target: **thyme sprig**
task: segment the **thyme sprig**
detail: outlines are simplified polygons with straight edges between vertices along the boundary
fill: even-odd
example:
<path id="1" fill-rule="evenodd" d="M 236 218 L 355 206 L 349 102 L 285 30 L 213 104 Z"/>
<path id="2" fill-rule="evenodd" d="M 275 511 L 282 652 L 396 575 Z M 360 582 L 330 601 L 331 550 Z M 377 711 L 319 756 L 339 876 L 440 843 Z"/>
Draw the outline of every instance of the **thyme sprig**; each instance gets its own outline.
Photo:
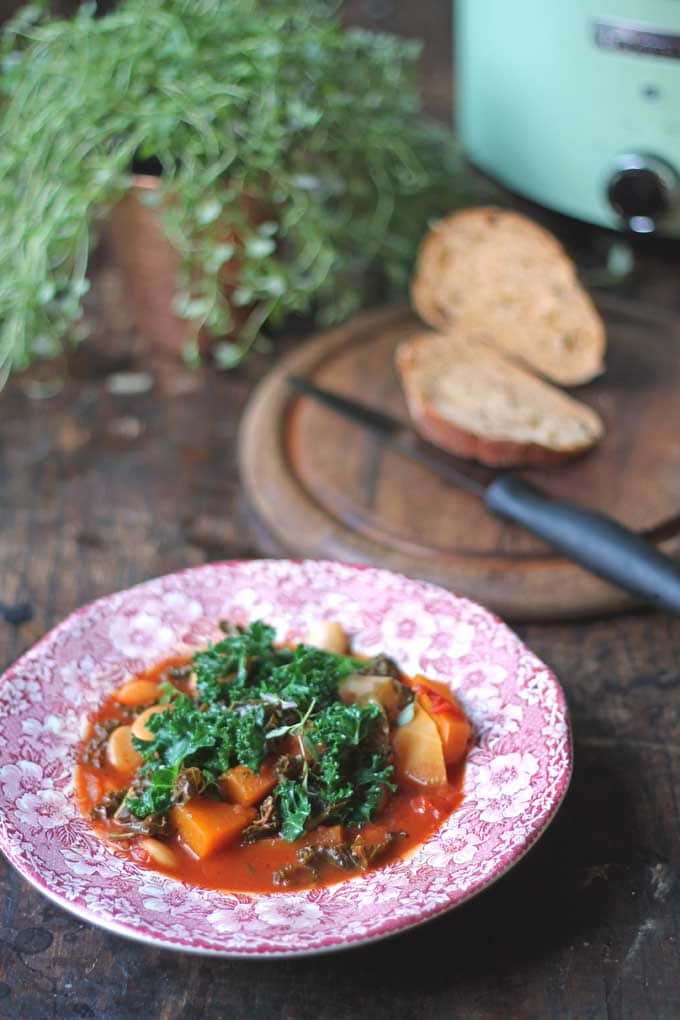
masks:
<path id="1" fill-rule="evenodd" d="M 131 185 L 135 160 L 154 158 L 161 168 L 160 187 L 145 194 L 143 201 L 157 206 L 167 234 L 183 260 L 174 307 L 192 326 L 229 339 L 215 350 L 223 367 L 237 364 L 262 334 L 292 313 L 314 314 L 322 324 L 338 321 L 378 294 L 404 287 L 427 221 L 461 201 L 462 162 L 447 131 L 422 119 L 414 76 L 418 44 L 386 35 L 343 28 L 327 2 L 287 0 L 123 0 L 109 16 L 96 18 L 95 4 L 84 4 L 72 20 L 50 16 L 45 2 L 24 6 L 4 30 L 0 48 L 0 382 L 38 356 L 52 356 L 84 335 L 82 300 L 89 287 L 88 258 L 100 226 Z M 239 326 L 234 322 L 233 307 L 252 309 Z M 199 347 L 192 341 L 186 355 L 195 358 Z"/>

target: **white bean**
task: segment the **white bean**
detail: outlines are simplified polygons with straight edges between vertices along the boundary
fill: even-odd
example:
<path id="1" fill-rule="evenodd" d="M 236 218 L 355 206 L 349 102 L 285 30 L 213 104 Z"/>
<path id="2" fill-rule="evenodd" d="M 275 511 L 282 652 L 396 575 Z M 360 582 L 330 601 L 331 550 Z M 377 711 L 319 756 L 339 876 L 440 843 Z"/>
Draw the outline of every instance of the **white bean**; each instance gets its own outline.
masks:
<path id="1" fill-rule="evenodd" d="M 177 858 L 173 850 L 159 840 L 152 837 L 146 837 L 139 841 L 138 845 L 151 859 L 155 863 L 163 868 L 172 869 L 177 867 Z"/>
<path id="2" fill-rule="evenodd" d="M 135 720 L 131 727 L 132 735 L 141 740 L 149 741 L 154 739 L 154 734 L 147 728 L 146 723 L 152 714 L 168 710 L 169 706 L 165 705 L 154 705 L 144 710 Z"/>
<path id="3" fill-rule="evenodd" d="M 117 770 L 131 775 L 142 764 L 142 757 L 133 747 L 131 738 L 133 729 L 128 725 L 122 725 L 113 730 L 109 737 L 107 745 L 107 756 L 110 762 Z"/>
<path id="4" fill-rule="evenodd" d="M 159 686 L 155 681 L 141 679 L 137 679 L 126 682 L 116 689 L 113 696 L 116 701 L 127 706 L 138 706 L 153 701 L 158 697 L 159 691 Z"/>
<path id="5" fill-rule="evenodd" d="M 315 647 L 338 654 L 345 654 L 348 649 L 348 640 L 346 632 L 339 623 L 332 621 L 318 621 L 311 626 L 307 635 L 306 643 Z"/>

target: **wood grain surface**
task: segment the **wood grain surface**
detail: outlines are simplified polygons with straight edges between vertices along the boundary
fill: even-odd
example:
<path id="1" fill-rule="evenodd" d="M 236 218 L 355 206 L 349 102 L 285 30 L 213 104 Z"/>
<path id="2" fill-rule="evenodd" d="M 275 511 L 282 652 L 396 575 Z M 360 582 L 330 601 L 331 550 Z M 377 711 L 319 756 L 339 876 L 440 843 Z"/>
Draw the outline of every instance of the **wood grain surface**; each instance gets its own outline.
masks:
<path id="1" fill-rule="evenodd" d="M 281 549 L 297 556 L 326 557 L 385 565 L 411 575 L 420 576 L 481 601 L 509 619 L 525 620 L 593 615 L 631 605 L 631 598 L 558 555 L 524 529 L 492 517 L 477 497 L 448 484 L 430 470 L 383 449 L 381 440 L 289 389 L 287 375 L 298 374 L 409 422 L 394 362 L 396 345 L 422 327 L 409 309 L 400 307 L 365 313 L 331 332 L 315 336 L 283 359 L 257 387 L 244 418 L 240 446 L 241 469 L 248 498 Z M 599 411 L 608 427 L 606 437 L 593 451 L 563 467 L 522 472 L 553 495 L 611 514 L 635 530 L 663 538 L 662 549 L 676 555 L 680 547 L 680 337 L 674 329 L 610 315 L 607 373 L 578 392 L 581 398 Z"/>
<path id="2" fill-rule="evenodd" d="M 5 1020 L 137 1020 L 142 1017 L 166 1020 L 406 1020 L 676 1020 L 680 1013 L 678 970 L 680 910 L 680 710 L 679 675 L 680 620 L 656 614 L 636 614 L 598 622 L 523 626 L 520 633 L 562 678 L 571 707 L 575 742 L 575 775 L 566 801 L 551 829 L 516 869 L 482 897 L 428 926 L 383 943 L 317 959 L 275 962 L 214 961 L 144 948 L 80 923 L 39 895 L 0 858 L 0 1019 Z M 237 422 L 255 382 L 272 364 L 262 359 L 231 375 L 192 375 L 149 363 L 122 309 L 119 280 L 104 261 L 97 273 L 90 311 L 96 340 L 69 362 L 16 380 L 0 396 L 0 599 L 33 602 L 35 620 L 16 628 L 0 622 L 0 669 L 8 665 L 41 634 L 80 604 L 159 573 L 211 559 L 256 555 L 266 549 L 241 493 L 236 460 Z M 433 110 L 448 110 L 449 7 L 433 0 L 412 4 L 359 1 L 348 5 L 351 18 L 370 27 L 396 29 L 427 39 L 424 80 Z M 627 293 L 656 308 L 678 299 L 678 249 L 644 245 L 641 270 L 630 283 Z M 132 370 L 151 373 L 153 388 L 136 395 L 117 394 L 116 372 Z M 557 218 L 548 222 L 572 242 L 594 236 Z"/>
<path id="3" fill-rule="evenodd" d="M 616 1018 L 674 1020 L 680 1013 L 677 965 L 680 910 L 680 819 L 677 796 L 680 779 L 679 621 L 653 613 L 594 623 L 526 626 L 519 631 L 562 677 L 572 710 L 576 753 L 574 782 L 559 816 L 541 842 L 513 872 L 482 897 L 432 925 L 390 941 L 335 956 L 288 962 L 219 962 L 147 949 L 84 925 L 50 904 L 4 863 L 0 864 L 0 1018 L 130 1018 L 142 1016 L 306 1020 L 425 1018 Z M 7 603 L 31 599 L 36 619 L 18 629 L 0 623 L 0 658 L 5 666 L 46 629 L 83 602 L 154 575 L 208 559 L 257 555 L 263 548 L 240 490 L 236 464 L 237 419 L 264 363 L 255 361 L 239 374 L 193 376 L 144 361 L 135 336 L 121 314 L 117 277 L 103 266 L 95 284 L 98 341 L 72 362 L 60 393 L 39 401 L 34 395 L 50 381 L 38 373 L 14 382 L 2 396 L 0 480 L 0 595 Z M 114 395 L 116 372 L 132 368 L 153 374 L 154 388 L 142 395 Z"/>

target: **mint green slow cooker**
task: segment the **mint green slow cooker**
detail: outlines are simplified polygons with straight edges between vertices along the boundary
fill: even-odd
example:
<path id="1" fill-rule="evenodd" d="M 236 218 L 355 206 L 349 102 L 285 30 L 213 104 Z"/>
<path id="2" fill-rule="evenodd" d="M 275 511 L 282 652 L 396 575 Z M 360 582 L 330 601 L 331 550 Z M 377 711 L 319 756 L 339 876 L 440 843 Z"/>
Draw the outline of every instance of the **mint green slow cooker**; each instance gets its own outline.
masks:
<path id="1" fill-rule="evenodd" d="M 680 0 L 500 0 L 455 0 L 455 17 L 458 133 L 472 162 L 511 189 L 543 205 L 581 219 L 612 228 L 680 237 Z"/>

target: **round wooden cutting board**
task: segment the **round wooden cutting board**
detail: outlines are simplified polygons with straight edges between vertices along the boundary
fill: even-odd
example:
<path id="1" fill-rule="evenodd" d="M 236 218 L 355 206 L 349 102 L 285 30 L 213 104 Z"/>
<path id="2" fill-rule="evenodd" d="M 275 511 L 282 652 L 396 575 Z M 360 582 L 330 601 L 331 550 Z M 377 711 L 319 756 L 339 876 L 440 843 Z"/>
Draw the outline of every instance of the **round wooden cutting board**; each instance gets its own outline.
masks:
<path id="1" fill-rule="evenodd" d="M 380 441 L 307 398 L 292 394 L 285 380 L 290 373 L 306 375 L 317 383 L 408 419 L 393 360 L 395 346 L 419 326 L 409 309 L 395 307 L 359 316 L 338 329 L 314 337 L 287 356 L 260 383 L 242 420 L 240 439 L 240 466 L 245 491 L 272 543 L 270 550 L 302 557 L 327 558 L 380 565 L 435 582 L 479 601 L 514 621 L 602 614 L 631 606 L 632 599 L 562 558 L 522 528 L 493 518 L 478 499 L 445 483 L 429 470 L 381 448 Z M 680 553 L 680 340 L 675 332 L 616 319 L 608 323 L 609 344 L 605 376 L 573 392 L 600 412 L 607 426 L 607 437 L 592 453 L 563 467 L 522 472 L 550 493 L 609 513 L 656 541 L 667 553 Z"/>

